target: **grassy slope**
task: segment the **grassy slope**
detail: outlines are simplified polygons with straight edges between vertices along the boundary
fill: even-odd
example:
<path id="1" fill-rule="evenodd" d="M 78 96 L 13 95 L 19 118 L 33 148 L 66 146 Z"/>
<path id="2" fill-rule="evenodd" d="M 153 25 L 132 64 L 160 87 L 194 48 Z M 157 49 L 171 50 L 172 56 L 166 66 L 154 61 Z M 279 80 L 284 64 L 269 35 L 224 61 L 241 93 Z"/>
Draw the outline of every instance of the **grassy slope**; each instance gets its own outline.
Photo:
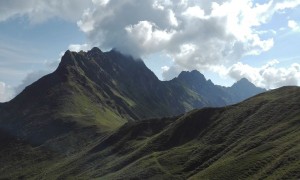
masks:
<path id="1" fill-rule="evenodd" d="M 41 179 L 70 178 L 89 179 L 93 178 L 106 179 L 127 179 L 131 178 L 148 179 L 239 179 L 257 179 L 261 178 L 278 179 L 282 178 L 291 179 L 300 178 L 300 123 L 300 89 L 296 87 L 287 87 L 258 95 L 239 104 L 222 108 L 207 108 L 192 111 L 180 117 L 147 120 L 147 121 L 128 123 L 109 135 L 96 135 L 92 133 L 88 138 L 85 132 L 93 132 L 93 129 L 79 130 L 68 137 L 75 137 L 72 144 L 81 144 L 76 147 L 81 149 L 68 154 L 60 153 L 70 149 L 57 149 L 64 146 L 66 140 L 64 137 L 52 140 L 55 142 L 33 148 L 27 144 L 20 146 L 13 145 L 14 149 L 10 147 L 2 148 L 2 151 L 20 154 L 19 163 L 15 160 L 11 160 L 12 155 L 6 160 L 2 156 L 1 163 L 7 164 L 0 169 L 1 178 L 16 178 L 20 177 Z M 86 136 L 86 142 L 83 137 L 81 143 L 76 137 Z M 73 140 L 67 137 L 68 142 Z M 56 144 L 56 148 L 51 145 Z M 21 152 L 26 150 L 26 154 Z"/>
<path id="2" fill-rule="evenodd" d="M 151 105 L 139 94 L 128 96 L 114 83 L 115 78 L 107 78 L 112 81 L 103 81 L 105 73 L 95 80 L 94 74 L 88 75 L 87 71 L 83 71 L 84 67 L 98 67 L 94 59 L 87 60 L 80 54 L 67 52 L 69 63 L 75 63 L 75 66 L 68 66 L 44 77 L 29 87 L 10 103 L 0 104 L 0 129 L 3 136 L 13 140 L 11 144 L 4 143 L 1 149 L 1 155 L 8 153 L 7 157 L 1 157 L 1 163 L 5 164 L 0 169 L 0 178 L 34 177 L 39 178 L 77 177 L 88 178 L 92 177 L 115 178 L 141 177 L 145 178 L 154 177 L 167 178 L 208 177 L 212 175 L 216 176 L 215 171 L 225 165 L 237 164 L 233 149 L 237 148 L 238 152 L 245 151 L 259 142 L 256 137 L 260 132 L 262 137 L 269 136 L 276 132 L 291 134 L 291 132 L 284 132 L 284 127 L 288 131 L 299 126 L 290 126 L 290 123 L 273 122 L 278 119 L 286 122 L 290 122 L 299 120 L 298 108 L 297 100 L 299 100 L 299 90 L 283 89 L 262 95 L 238 105 L 221 108 L 210 108 L 191 112 L 180 118 L 159 119 L 127 124 L 120 129 L 118 128 L 128 120 L 135 119 L 135 110 L 139 117 L 144 112 L 151 114 L 163 113 L 164 109 L 169 109 L 173 102 L 165 99 L 160 103 L 156 104 L 156 99 L 163 99 L 158 91 Z M 193 91 L 185 91 L 191 98 L 174 99 L 174 103 L 183 103 L 184 109 L 192 108 L 196 95 Z M 179 88 L 169 97 L 177 97 L 183 90 Z M 118 130 L 106 139 L 106 136 L 116 129 Z M 148 86 L 138 88 L 149 90 Z M 289 102 L 283 106 L 281 102 Z M 243 145 L 243 141 L 251 143 Z M 198 96 L 199 103 L 203 100 Z M 19 154 L 15 160 L 15 153 Z M 228 177 L 232 175 L 230 170 Z M 287 97 L 281 96 L 286 93 Z M 142 94 L 142 90 L 137 92 Z"/>
<path id="3" fill-rule="evenodd" d="M 163 120 L 164 124 L 157 124 L 161 121 L 148 121 L 126 125 L 109 138 L 99 144 L 72 163 L 63 167 L 64 171 L 60 176 L 68 176 L 74 173 L 75 169 L 80 169 L 80 173 L 75 173 L 76 177 L 89 177 L 109 179 L 139 178 L 144 179 L 187 179 L 236 179 L 245 178 L 252 179 L 267 178 L 271 179 L 278 178 L 296 179 L 300 177 L 300 123 L 300 89 L 295 87 L 286 87 L 257 96 L 239 104 L 222 108 L 208 108 L 188 113 L 180 118 Z M 155 130 L 154 127 L 163 127 Z M 61 171 L 58 169 L 53 172 Z"/>
<path id="4" fill-rule="evenodd" d="M 96 126 L 98 132 L 107 132 L 118 128 L 132 118 L 118 106 L 116 101 L 123 98 L 119 93 L 111 91 L 109 85 L 103 86 L 99 86 L 89 79 L 77 65 L 63 65 L 70 63 L 79 61 L 69 52 L 66 53 L 60 66 L 55 72 L 45 76 L 25 89 L 21 94 L 8 103 L 2 104 L 0 110 L 0 128 L 13 134 L 17 137 L 28 139 L 35 144 L 41 144 L 46 141 L 77 129 L 87 127 Z M 80 58 L 80 54 L 75 54 L 76 58 Z M 124 97 L 125 105 L 129 105 Z M 104 91 L 102 88 L 106 88 Z"/>

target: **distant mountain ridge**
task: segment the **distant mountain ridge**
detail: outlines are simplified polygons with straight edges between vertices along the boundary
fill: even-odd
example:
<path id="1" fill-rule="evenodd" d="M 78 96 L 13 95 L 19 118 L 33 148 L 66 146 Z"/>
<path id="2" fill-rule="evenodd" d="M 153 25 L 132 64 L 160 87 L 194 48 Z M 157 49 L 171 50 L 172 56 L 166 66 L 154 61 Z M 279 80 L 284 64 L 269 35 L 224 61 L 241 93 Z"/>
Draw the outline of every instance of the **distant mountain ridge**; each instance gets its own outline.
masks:
<path id="1" fill-rule="evenodd" d="M 248 80 L 246 78 L 242 78 L 237 82 L 235 83 L 230 87 L 227 89 L 231 92 L 234 93 L 237 98 L 244 99 L 248 98 L 249 96 L 253 96 L 261 92 L 262 89 L 258 88 Z"/>
<path id="2" fill-rule="evenodd" d="M 37 144 L 43 143 L 49 139 L 70 132 L 72 126 L 80 128 L 94 126 L 100 127 L 102 133 L 116 128 L 129 121 L 133 121 L 157 117 L 171 116 L 178 115 L 196 108 L 209 107 L 217 107 L 232 104 L 243 100 L 255 94 L 265 91 L 264 89 L 258 88 L 250 83 L 237 82 L 233 87 L 228 88 L 215 85 L 209 80 L 207 81 L 199 71 L 183 72 L 176 78 L 170 81 L 160 81 L 151 70 L 148 69 L 142 60 L 133 58 L 122 54 L 115 50 L 104 52 L 96 47 L 87 52 L 76 52 L 66 51 L 57 69 L 52 73 L 43 77 L 29 86 L 15 98 L 7 103 L 1 104 L 0 109 L 0 128 L 12 132 L 17 128 L 18 129 L 17 136 L 24 137 Z M 37 136 L 37 132 L 44 135 Z"/>

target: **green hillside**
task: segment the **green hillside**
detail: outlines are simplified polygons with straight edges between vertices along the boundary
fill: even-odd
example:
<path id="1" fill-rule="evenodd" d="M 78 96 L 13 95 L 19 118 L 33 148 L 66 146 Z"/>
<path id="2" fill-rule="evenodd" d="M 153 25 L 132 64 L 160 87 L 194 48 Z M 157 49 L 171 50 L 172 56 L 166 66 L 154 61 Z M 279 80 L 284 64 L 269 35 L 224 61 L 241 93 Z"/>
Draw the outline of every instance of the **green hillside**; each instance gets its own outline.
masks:
<path id="1" fill-rule="evenodd" d="M 47 179 L 65 178 L 74 179 L 188 179 L 300 179 L 300 87 L 284 87 L 279 89 L 260 94 L 241 103 L 229 106 L 217 108 L 206 108 L 195 110 L 178 117 L 155 119 L 127 123 L 119 129 L 111 133 L 103 135 L 94 134 L 92 138 L 85 136 L 89 143 L 85 145 L 78 151 L 67 155 L 54 149 L 50 149 L 44 145 L 33 148 L 24 142 L 8 141 L 14 144 L 20 144 L 13 146 L 14 153 L 21 154 L 17 162 L 12 160 L 15 156 L 10 150 L 11 155 L 1 159 L 2 166 L 0 173 L 0 178 L 22 177 L 26 178 Z M 57 146 L 64 147 L 56 139 Z M 6 149 L 10 149 L 6 144 Z"/>
<path id="2" fill-rule="evenodd" d="M 123 138 L 130 136 L 135 129 L 131 127 L 124 131 L 126 134 L 119 135 L 120 139 L 111 143 L 105 142 L 104 149 L 97 149 L 87 156 L 87 160 L 94 156 L 101 156 L 106 158 L 99 160 L 100 168 L 91 172 L 87 169 L 86 174 L 112 179 L 136 178 L 137 177 L 143 179 L 147 178 L 172 179 L 243 179 L 247 178 L 252 179 L 300 179 L 300 123 L 300 88 L 296 87 L 285 87 L 280 89 L 259 95 L 239 104 L 222 108 L 206 108 L 188 113 L 171 123 L 160 131 L 147 136 L 142 132 L 134 136 L 139 138 Z M 87 161 L 84 161 L 80 164 L 86 167 Z M 125 146 L 117 147 L 121 143 L 127 144 Z M 110 163 L 100 164 L 105 161 Z"/>
<path id="3" fill-rule="evenodd" d="M 56 70 L 30 85 L 11 101 L 6 103 L 0 103 L 0 179 L 89 179 L 93 178 L 108 179 L 168 179 L 207 178 L 236 176 L 249 178 L 271 176 L 275 172 L 288 174 L 274 174 L 274 176 L 291 178 L 299 175 L 293 171 L 299 169 L 297 164 L 275 167 L 271 164 L 281 163 L 280 159 L 275 161 L 273 157 L 279 157 L 285 147 L 294 148 L 290 143 L 296 143 L 297 132 L 291 133 L 297 126 L 299 88 L 289 87 L 265 93 L 235 105 L 228 106 L 266 90 L 256 87 L 244 78 L 228 88 L 215 85 L 198 71 L 182 72 L 178 77 L 168 81 L 160 81 L 146 66 L 142 60 L 124 55 L 114 50 L 103 52 L 96 47 L 87 52 L 66 52 Z M 259 165 L 250 164 L 261 160 L 270 166 L 260 167 L 262 173 L 254 169 Z M 256 147 L 262 148 L 262 153 L 255 151 Z M 283 143 L 281 138 L 293 139 Z M 224 172 L 217 174 L 217 170 L 223 168 Z M 275 146 L 277 141 L 285 145 Z M 247 165 L 239 164 L 239 160 Z M 295 163 L 298 163 L 296 155 Z"/>

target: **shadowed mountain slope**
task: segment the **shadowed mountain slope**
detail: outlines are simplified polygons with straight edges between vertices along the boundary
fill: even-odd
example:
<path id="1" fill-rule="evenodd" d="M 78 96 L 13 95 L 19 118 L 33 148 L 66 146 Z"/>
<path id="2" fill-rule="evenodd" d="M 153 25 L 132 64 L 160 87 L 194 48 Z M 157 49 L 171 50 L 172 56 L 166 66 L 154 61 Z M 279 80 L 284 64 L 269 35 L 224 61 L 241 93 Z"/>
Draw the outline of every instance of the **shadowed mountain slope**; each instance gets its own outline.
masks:
<path id="1" fill-rule="evenodd" d="M 255 91 L 245 91 L 243 95 L 238 98 L 234 98 L 235 92 L 239 93 L 238 86 L 234 87 L 234 93 L 230 89 L 214 85 L 211 81 L 207 81 L 202 74 L 197 71 L 187 72 L 182 72 L 179 77 L 168 82 L 160 81 L 145 65 L 142 60 L 134 59 L 130 56 L 126 56 L 114 50 L 107 52 L 103 52 L 98 48 L 94 48 L 87 52 L 74 52 L 66 51 L 57 70 L 50 74 L 43 77 L 29 86 L 15 98 L 8 103 L 0 104 L 0 128 L 12 134 L 17 137 L 28 139 L 34 144 L 41 144 L 48 140 L 59 136 L 81 127 L 96 127 L 97 131 L 101 133 L 110 131 L 119 127 L 126 122 L 133 121 L 155 117 L 160 117 L 177 115 L 193 109 L 209 106 L 221 106 L 234 103 L 242 100 L 264 90 L 251 85 Z"/>
<path id="2" fill-rule="evenodd" d="M 58 176 L 77 176 L 85 171 L 86 165 L 93 166 L 85 161 L 90 158 L 91 154 L 103 155 L 101 150 L 104 150 L 104 156 L 108 158 L 100 163 L 93 173 L 83 173 L 82 177 L 107 176 L 113 171 L 118 171 L 145 155 L 143 150 L 145 139 L 152 140 L 149 142 L 163 141 L 166 136 L 154 139 L 178 122 L 177 118 L 168 118 L 158 119 L 156 118 L 176 116 L 196 108 L 209 107 L 218 107 L 238 102 L 264 90 L 256 87 L 250 83 L 235 84 L 234 91 L 229 88 L 214 85 L 210 80 L 206 80 L 199 71 L 183 72 L 176 78 L 170 81 L 160 81 L 145 65 L 142 60 L 135 59 L 130 56 L 126 56 L 114 50 L 107 52 L 103 52 L 96 47 L 87 52 L 77 52 L 66 51 L 57 69 L 52 73 L 47 75 L 25 88 L 19 95 L 9 102 L 0 104 L 0 110 L 1 158 L 0 178 L 16 178 Z M 115 153 L 122 150 L 123 146 L 127 146 L 123 152 L 124 156 L 117 162 L 113 159 L 120 156 L 107 151 L 107 147 L 111 147 Z M 154 147 L 167 149 L 174 147 L 173 140 L 167 143 L 154 144 L 150 149 Z M 251 91 L 239 92 L 240 87 L 249 90 L 246 86 L 252 87 Z M 69 165 L 76 162 L 76 169 L 70 168 Z M 127 156 L 129 152 L 137 153 L 133 157 Z M 176 146 L 188 140 L 182 138 Z M 121 130 L 125 131 L 124 137 L 122 133 L 118 135 Z M 149 118 L 154 120 L 140 121 Z M 143 149 L 137 152 L 136 148 Z M 125 134 L 132 132 L 131 136 Z M 124 138 L 120 142 L 119 137 Z M 111 168 L 108 162 L 112 162 Z M 113 142 L 119 144 L 117 147 Z"/>
<path id="3" fill-rule="evenodd" d="M 31 154 L 22 157 L 26 157 L 40 165 L 34 169 L 29 170 L 25 168 L 25 173 L 13 166 L 11 161 L 7 161 L 9 165 L 1 171 L 1 177 L 50 178 L 76 178 L 89 179 L 93 178 L 106 179 L 247 179 L 300 179 L 300 87 L 284 87 L 279 89 L 263 93 L 238 104 L 224 107 L 206 108 L 192 111 L 177 117 L 145 120 L 127 123 L 117 130 L 100 138 L 96 138 L 81 151 L 70 156 L 64 156 L 58 160 L 49 152 L 43 149 L 45 145 L 32 149 L 28 148 L 40 157 L 38 152 L 43 151 L 48 152 L 38 160 L 32 160 Z M 48 157 L 49 161 L 43 158 Z"/>

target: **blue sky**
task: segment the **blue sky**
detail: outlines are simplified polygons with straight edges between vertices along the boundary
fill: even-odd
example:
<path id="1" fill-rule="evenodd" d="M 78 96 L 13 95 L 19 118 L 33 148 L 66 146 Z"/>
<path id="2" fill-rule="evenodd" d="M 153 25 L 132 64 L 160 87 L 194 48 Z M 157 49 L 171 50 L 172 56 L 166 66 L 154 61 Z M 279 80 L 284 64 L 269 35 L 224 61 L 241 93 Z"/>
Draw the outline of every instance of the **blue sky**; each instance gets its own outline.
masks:
<path id="1" fill-rule="evenodd" d="M 87 50 L 94 46 L 98 46 L 103 50 L 109 50 L 114 47 L 124 53 L 143 58 L 147 66 L 162 80 L 169 80 L 178 75 L 180 71 L 197 69 L 216 84 L 227 86 L 244 77 L 248 78 L 252 83 L 258 86 L 270 89 L 286 85 L 300 85 L 300 40 L 300 0 L 257 1 L 219 0 L 213 1 L 177 0 L 173 1 L 163 0 L 147 0 L 143 1 L 133 0 L 124 1 L 120 0 L 111 1 L 107 0 L 54 0 L 50 2 L 45 0 L 11 1 L 0 0 L 0 102 L 10 100 L 25 87 L 42 76 L 56 69 L 62 53 L 68 49 L 75 51 L 82 49 Z"/>

